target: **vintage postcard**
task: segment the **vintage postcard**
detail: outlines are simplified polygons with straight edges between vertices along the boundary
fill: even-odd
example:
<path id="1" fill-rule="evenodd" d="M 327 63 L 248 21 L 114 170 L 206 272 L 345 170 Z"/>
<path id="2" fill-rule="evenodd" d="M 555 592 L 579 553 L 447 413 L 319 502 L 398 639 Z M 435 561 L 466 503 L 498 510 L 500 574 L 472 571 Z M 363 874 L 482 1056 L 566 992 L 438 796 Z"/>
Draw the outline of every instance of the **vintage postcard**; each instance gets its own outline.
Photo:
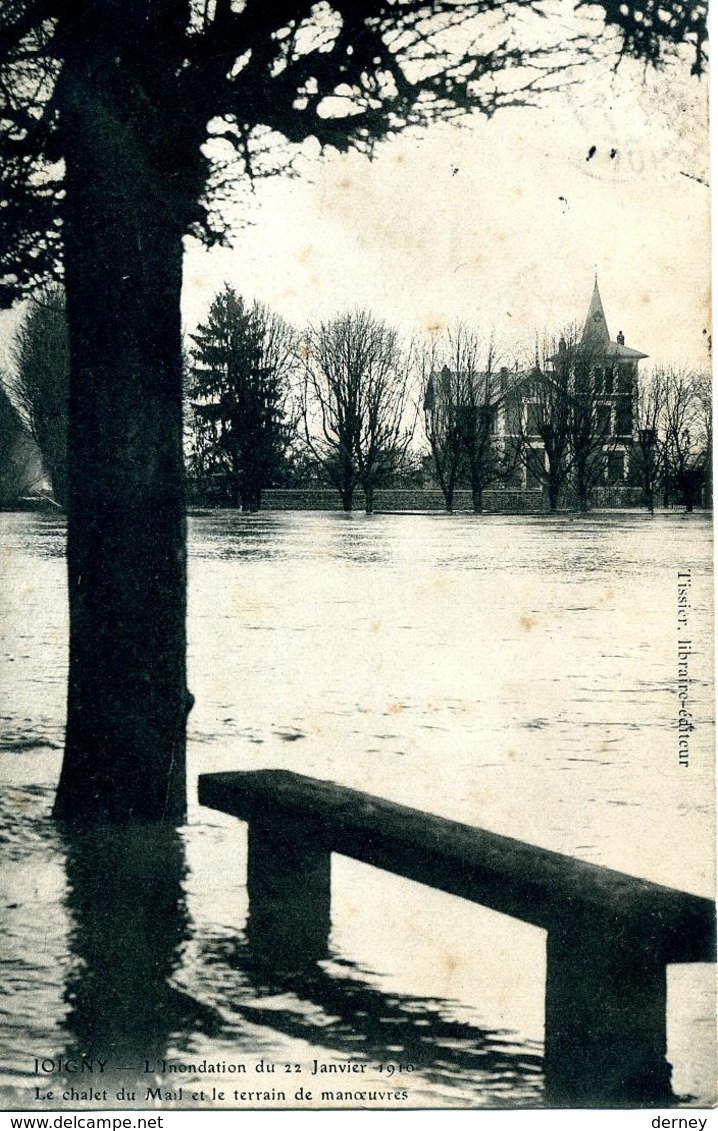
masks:
<path id="1" fill-rule="evenodd" d="M 716 1104 L 714 633 L 708 98 L 702 5 L 518 3 L 114 4 L 47 5 L 21 0 L 0 15 L 3 325 L 0 383 L 0 648 L 4 995 L 0 1025 L 2 1110 L 29 1115 L 232 1111 L 609 1108 L 700 1110 Z"/>

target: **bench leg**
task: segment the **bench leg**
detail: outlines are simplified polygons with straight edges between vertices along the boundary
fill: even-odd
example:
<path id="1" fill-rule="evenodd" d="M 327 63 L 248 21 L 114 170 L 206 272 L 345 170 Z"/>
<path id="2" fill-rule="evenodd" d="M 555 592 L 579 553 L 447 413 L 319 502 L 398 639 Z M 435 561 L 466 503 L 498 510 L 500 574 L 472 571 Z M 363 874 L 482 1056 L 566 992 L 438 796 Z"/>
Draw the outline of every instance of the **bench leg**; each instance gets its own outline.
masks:
<path id="1" fill-rule="evenodd" d="M 648 945 L 609 924 L 583 924 L 579 927 L 558 927 L 548 932 L 545 1031 L 545 1071 L 547 1099 L 557 1104 L 596 1106 L 644 1106 L 664 1103 L 673 1098 L 670 1086 L 671 1069 L 666 1059 L 666 962 Z"/>
<path id="2" fill-rule="evenodd" d="M 330 926 L 330 852 L 321 847 L 318 834 L 304 823 L 283 822 L 251 822 L 249 828 L 247 888 L 249 897 L 248 941 L 256 959 L 285 972 L 304 967 L 327 955 Z"/>

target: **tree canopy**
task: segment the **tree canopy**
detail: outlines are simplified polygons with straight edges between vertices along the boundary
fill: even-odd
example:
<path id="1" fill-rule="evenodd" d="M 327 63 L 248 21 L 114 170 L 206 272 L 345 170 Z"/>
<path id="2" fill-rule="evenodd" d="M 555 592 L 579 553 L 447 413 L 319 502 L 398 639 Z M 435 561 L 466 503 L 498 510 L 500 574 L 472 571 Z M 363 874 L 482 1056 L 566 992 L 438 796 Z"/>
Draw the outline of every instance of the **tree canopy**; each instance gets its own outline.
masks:
<path id="1" fill-rule="evenodd" d="M 290 157 L 278 139 L 297 144 L 314 137 L 321 147 L 371 149 L 375 142 L 410 126 L 454 118 L 474 109 L 491 115 L 500 107 L 534 98 L 568 67 L 598 52 L 595 20 L 567 41 L 558 0 L 303 0 L 268 4 L 260 0 L 76 0 L 6 0 L 0 12 L 0 302 L 6 305 L 60 269 L 68 144 L 70 72 L 82 71 L 81 98 L 88 99 L 119 147 L 131 146 L 146 132 L 154 139 L 154 174 L 164 205 L 179 209 L 184 229 L 213 240 L 225 232 L 221 211 L 228 186 L 243 174 L 251 177 L 284 168 Z M 659 64 L 680 48 L 689 48 L 695 73 L 705 69 L 706 0 L 579 1 L 576 7 L 601 19 L 609 33 L 604 49 Z"/>

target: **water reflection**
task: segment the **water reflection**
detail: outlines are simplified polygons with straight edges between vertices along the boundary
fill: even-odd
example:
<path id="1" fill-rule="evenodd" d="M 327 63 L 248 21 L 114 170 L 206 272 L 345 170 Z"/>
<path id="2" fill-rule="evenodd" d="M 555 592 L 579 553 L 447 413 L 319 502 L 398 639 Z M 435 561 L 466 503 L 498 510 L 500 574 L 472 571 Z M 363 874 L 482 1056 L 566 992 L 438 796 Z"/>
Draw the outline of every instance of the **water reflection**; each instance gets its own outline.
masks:
<path id="1" fill-rule="evenodd" d="M 329 557 L 337 560 L 366 565 L 384 564 L 390 561 L 392 556 L 390 542 L 387 536 L 387 528 L 377 516 L 367 516 L 360 513 L 342 513 L 334 516 L 335 521 L 326 524 L 327 539 L 320 549 Z"/>
<path id="2" fill-rule="evenodd" d="M 52 512 L 46 513 L 4 512 L 2 516 L 3 532 L 3 543 L 8 553 L 29 553 L 35 558 L 64 558 L 66 542 L 66 520 L 64 514 Z"/>
<path id="3" fill-rule="evenodd" d="M 236 979 L 227 981 L 225 988 L 227 1009 L 254 1024 L 270 1027 L 294 1041 L 306 1042 L 327 1051 L 329 1058 L 359 1057 L 366 1062 L 411 1065 L 412 1099 L 424 1088 L 436 1098 L 437 1091 L 473 1103 L 540 1104 L 543 1094 L 542 1051 L 507 1031 L 487 1029 L 457 1017 L 462 1007 L 445 1000 L 377 989 L 371 983 L 372 973 L 332 952 L 324 962 L 309 962 L 287 974 L 272 968 L 242 935 L 234 942 L 215 939 L 204 955 L 209 965 L 221 965 L 234 971 Z M 336 1075 L 324 1078 L 325 1087 L 338 1087 Z M 407 1083 L 407 1074 L 402 1075 L 402 1086 Z"/>
<path id="4" fill-rule="evenodd" d="M 70 1009 L 65 1022 L 70 1035 L 66 1056 L 73 1058 L 108 1059 L 111 1072 L 126 1084 L 139 1079 L 143 1061 L 160 1059 L 165 1054 L 171 1033 L 189 1027 L 205 1031 L 217 1025 L 216 1015 L 173 987 L 171 980 L 180 961 L 189 925 L 183 889 L 186 868 L 183 845 L 176 830 L 162 826 L 143 825 L 125 828 L 101 827 L 65 834 L 68 888 L 66 905 L 71 917 L 70 950 L 73 959 L 66 983 L 65 998 Z"/>
<path id="5" fill-rule="evenodd" d="M 369 565 L 385 563 L 391 559 L 392 536 L 390 530 L 374 516 L 367 516 L 359 512 L 347 513 L 261 512 L 249 515 L 233 511 L 221 511 L 193 515 L 188 527 L 191 559 L 245 561 L 289 561 L 322 559 Z"/>
<path id="6" fill-rule="evenodd" d="M 277 526 L 277 516 L 270 513 L 261 513 L 254 515 L 243 515 L 239 512 L 229 511 L 213 511 L 194 516 L 194 521 L 189 524 L 189 534 L 192 557 L 205 559 L 218 558 L 224 560 L 271 560 L 277 557 L 279 552 L 279 541 L 276 537 L 280 532 Z"/>

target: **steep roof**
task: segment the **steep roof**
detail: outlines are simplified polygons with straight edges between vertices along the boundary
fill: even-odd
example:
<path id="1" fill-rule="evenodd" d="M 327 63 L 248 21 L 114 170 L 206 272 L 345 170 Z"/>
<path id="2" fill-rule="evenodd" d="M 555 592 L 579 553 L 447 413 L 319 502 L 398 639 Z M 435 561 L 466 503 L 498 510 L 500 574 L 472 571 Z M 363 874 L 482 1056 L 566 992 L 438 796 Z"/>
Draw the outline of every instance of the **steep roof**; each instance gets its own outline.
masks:
<path id="1" fill-rule="evenodd" d="M 582 339 L 586 341 L 590 340 L 598 346 L 607 347 L 610 343 L 610 336 L 596 277 L 586 320 L 583 331 Z"/>
<path id="2" fill-rule="evenodd" d="M 638 360 L 647 358 L 649 355 L 616 342 L 610 342 L 607 351 L 609 355 L 628 360 Z"/>
<path id="3" fill-rule="evenodd" d="M 619 332 L 619 341 L 612 341 L 610 335 L 596 277 L 587 316 L 582 335 L 582 341 L 590 343 L 600 349 L 605 351 L 607 355 L 626 360 L 640 360 L 649 356 L 644 353 L 626 346 L 621 339 L 623 335 Z"/>

